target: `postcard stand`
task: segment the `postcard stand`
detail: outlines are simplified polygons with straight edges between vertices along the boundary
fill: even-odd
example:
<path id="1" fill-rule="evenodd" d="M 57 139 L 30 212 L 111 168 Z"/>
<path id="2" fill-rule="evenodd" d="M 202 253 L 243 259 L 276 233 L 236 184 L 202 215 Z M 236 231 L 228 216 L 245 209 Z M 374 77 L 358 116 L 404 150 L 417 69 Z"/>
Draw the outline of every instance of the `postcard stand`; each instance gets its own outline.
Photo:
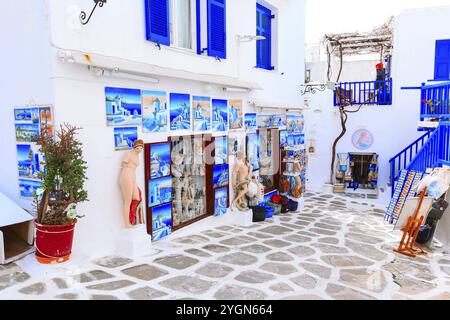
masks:
<path id="1" fill-rule="evenodd" d="M 421 194 L 418 205 L 415 211 L 414 217 L 409 217 L 407 225 L 402 229 L 403 235 L 398 248 L 394 249 L 395 252 L 411 257 L 415 257 L 420 254 L 427 254 L 427 252 L 422 249 L 418 248 L 414 248 L 415 243 L 421 227 L 424 221 L 424 217 L 421 215 L 419 218 L 419 213 L 421 209 L 427 191 L 427 187 L 425 187 Z"/>

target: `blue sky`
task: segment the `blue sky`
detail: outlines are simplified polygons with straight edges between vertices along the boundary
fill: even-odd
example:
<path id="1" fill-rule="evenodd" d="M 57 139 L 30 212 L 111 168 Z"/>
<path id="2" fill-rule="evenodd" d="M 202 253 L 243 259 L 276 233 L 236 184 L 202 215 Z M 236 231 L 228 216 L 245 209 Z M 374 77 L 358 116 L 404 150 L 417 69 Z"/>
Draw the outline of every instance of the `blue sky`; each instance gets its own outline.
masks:
<path id="1" fill-rule="evenodd" d="M 141 91 L 138 89 L 117 88 L 109 87 L 105 87 L 105 95 L 111 98 L 113 98 L 118 95 L 122 97 L 127 101 L 125 102 L 136 104 L 141 104 Z"/>

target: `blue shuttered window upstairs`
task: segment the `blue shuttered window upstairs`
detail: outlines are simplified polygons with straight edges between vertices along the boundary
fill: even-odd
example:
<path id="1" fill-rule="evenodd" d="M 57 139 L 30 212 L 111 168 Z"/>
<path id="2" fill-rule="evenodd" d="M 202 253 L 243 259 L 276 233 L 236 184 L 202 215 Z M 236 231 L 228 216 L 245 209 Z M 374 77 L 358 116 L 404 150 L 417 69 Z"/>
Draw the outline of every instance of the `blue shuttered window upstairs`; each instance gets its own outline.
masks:
<path id="1" fill-rule="evenodd" d="M 226 0 L 207 0 L 207 9 L 208 41 L 208 55 L 219 58 L 224 59 L 226 58 Z"/>
<path id="2" fill-rule="evenodd" d="M 435 80 L 450 80 L 450 40 L 437 40 L 436 43 L 435 67 Z"/>
<path id="3" fill-rule="evenodd" d="M 165 45 L 170 46 L 170 22 L 169 11 L 170 5 L 169 0 L 145 0 L 146 20 L 146 36 L 147 40 L 161 44 Z"/>
<path id="4" fill-rule="evenodd" d="M 259 68 L 269 70 L 273 70 L 272 61 L 272 22 L 273 16 L 271 10 L 257 3 L 256 17 L 257 21 L 256 30 L 256 35 L 265 37 L 265 40 L 261 40 L 257 41 L 257 63 L 256 67 Z"/>

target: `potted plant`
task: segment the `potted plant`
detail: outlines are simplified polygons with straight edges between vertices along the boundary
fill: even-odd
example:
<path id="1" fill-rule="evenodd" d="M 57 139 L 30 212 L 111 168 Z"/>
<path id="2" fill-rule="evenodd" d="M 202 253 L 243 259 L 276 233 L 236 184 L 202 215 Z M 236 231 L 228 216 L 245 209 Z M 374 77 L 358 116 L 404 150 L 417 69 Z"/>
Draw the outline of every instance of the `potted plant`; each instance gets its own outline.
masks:
<path id="1" fill-rule="evenodd" d="M 71 255 L 74 231 L 78 216 L 76 209 L 77 204 L 87 200 L 87 193 L 84 189 L 84 184 L 87 179 L 86 174 L 87 165 L 83 158 L 81 142 L 75 138 L 79 129 L 68 124 L 64 124 L 56 133 L 56 136 L 49 135 L 46 131 L 42 131 L 38 139 L 41 153 L 44 157 L 44 170 L 38 174 L 43 183 L 35 194 L 35 200 L 37 215 L 36 224 L 36 258 L 41 263 L 60 263 L 68 260 Z"/>

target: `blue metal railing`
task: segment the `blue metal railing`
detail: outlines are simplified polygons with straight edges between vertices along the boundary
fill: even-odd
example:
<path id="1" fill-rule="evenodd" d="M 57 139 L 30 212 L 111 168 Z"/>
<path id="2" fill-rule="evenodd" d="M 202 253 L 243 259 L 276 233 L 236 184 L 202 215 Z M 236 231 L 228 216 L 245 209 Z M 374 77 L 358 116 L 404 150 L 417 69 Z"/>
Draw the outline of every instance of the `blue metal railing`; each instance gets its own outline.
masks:
<path id="1" fill-rule="evenodd" d="M 364 105 L 392 105 L 392 89 L 393 83 L 392 78 L 385 80 L 369 81 L 347 82 L 336 83 L 334 95 L 334 106 L 357 105 L 363 104 Z"/>
<path id="2" fill-rule="evenodd" d="M 395 187 L 395 183 L 398 179 L 402 170 L 406 169 L 407 167 L 412 161 L 417 154 L 422 148 L 430 136 L 432 132 L 428 132 L 416 140 L 411 144 L 405 148 L 392 158 L 389 160 L 390 166 L 390 178 L 391 182 L 392 194 L 393 194 Z"/>
<path id="3" fill-rule="evenodd" d="M 450 119 L 450 82 L 445 82 L 441 83 L 428 85 L 422 82 L 421 93 L 421 121 L 432 118 L 436 118 L 441 120 Z"/>
<path id="4" fill-rule="evenodd" d="M 406 170 L 413 170 L 417 172 L 425 172 L 429 168 L 433 168 L 440 167 L 445 164 L 450 162 L 450 122 L 441 122 L 435 131 L 431 135 L 422 148 L 407 167 Z"/>

